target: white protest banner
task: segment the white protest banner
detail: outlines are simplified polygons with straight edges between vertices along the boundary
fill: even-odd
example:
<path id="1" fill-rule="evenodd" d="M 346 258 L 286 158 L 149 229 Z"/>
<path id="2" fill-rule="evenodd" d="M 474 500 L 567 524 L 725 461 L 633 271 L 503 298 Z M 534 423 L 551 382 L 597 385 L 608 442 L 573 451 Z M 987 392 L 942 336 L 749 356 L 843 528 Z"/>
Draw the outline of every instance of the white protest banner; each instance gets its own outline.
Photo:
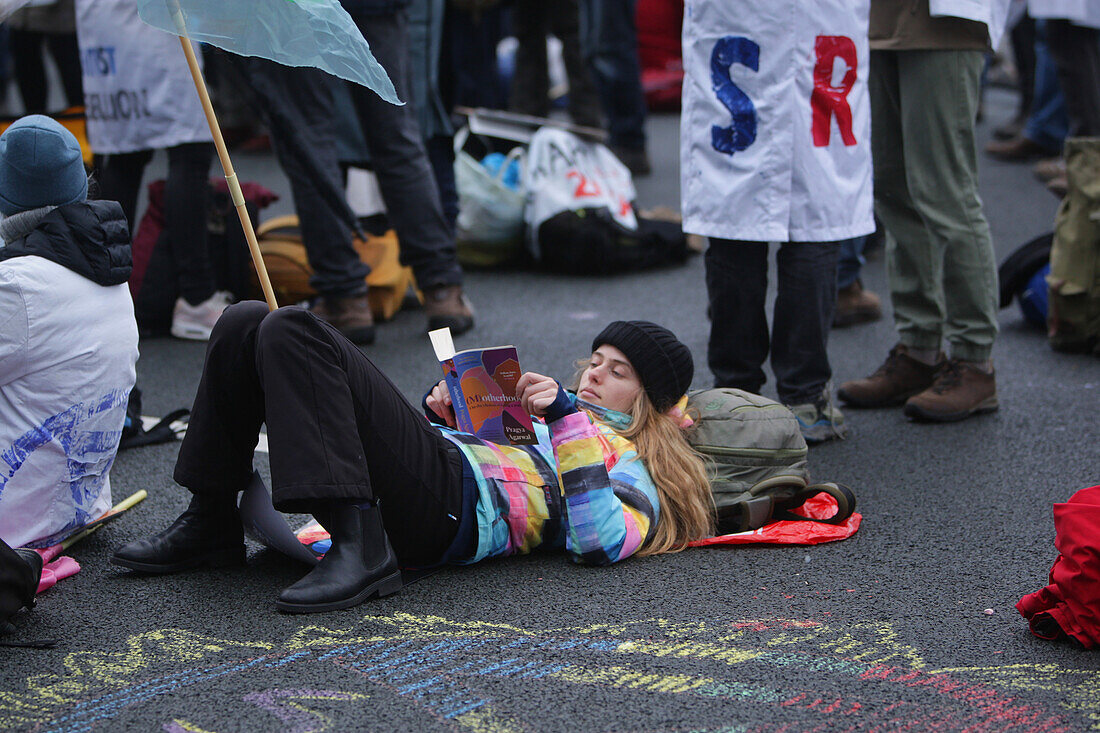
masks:
<path id="1" fill-rule="evenodd" d="M 82 64 L 88 140 L 97 154 L 123 153 L 170 147 L 186 143 L 213 141 L 187 67 L 181 60 L 178 38 L 153 28 L 140 20 L 135 0 L 77 0 L 77 32 Z"/>
<path id="2" fill-rule="evenodd" d="M 637 229 L 637 221 L 632 204 L 636 193 L 629 170 L 602 144 L 583 140 L 567 130 L 549 126 L 540 128 L 531 139 L 524 176 L 528 199 L 525 215 L 532 246 L 537 250 L 537 229 L 544 221 L 563 211 L 586 209 L 607 209 L 613 220 L 630 230 Z"/>
<path id="3" fill-rule="evenodd" d="M 681 129 L 682 212 L 685 232 L 739 240 L 768 241 L 833 241 L 871 233 L 874 229 L 872 210 L 868 29 L 869 0 L 775 0 L 766 4 L 743 0 L 687 0 L 683 33 L 685 75 Z"/>

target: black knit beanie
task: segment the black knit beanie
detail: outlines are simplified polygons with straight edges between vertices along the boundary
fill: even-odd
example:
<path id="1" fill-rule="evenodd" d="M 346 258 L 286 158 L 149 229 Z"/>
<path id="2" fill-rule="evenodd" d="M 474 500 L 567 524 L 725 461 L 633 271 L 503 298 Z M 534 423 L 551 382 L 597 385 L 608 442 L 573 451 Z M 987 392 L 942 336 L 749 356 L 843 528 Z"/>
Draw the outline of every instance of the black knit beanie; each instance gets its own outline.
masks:
<path id="1" fill-rule="evenodd" d="M 616 321 L 609 324 L 592 342 L 592 352 L 605 343 L 620 350 L 629 360 L 637 374 L 648 396 L 658 410 L 663 412 L 674 405 L 686 392 L 692 380 L 694 371 L 693 359 L 690 350 L 667 329 L 649 321 Z"/>

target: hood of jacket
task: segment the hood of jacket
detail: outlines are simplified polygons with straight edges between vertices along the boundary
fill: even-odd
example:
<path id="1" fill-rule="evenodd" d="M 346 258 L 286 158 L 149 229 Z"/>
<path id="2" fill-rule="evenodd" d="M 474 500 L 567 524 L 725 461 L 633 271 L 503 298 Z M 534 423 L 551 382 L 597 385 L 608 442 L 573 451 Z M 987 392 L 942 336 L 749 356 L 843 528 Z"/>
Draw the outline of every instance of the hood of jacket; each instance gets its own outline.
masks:
<path id="1" fill-rule="evenodd" d="M 85 201 L 58 207 L 46 214 L 35 228 L 26 235 L 13 239 L 0 249 L 0 261 L 21 256 L 35 255 L 54 262 L 100 285 L 109 286 L 121 284 L 128 280 L 132 266 L 129 228 L 120 204 L 112 201 Z"/>

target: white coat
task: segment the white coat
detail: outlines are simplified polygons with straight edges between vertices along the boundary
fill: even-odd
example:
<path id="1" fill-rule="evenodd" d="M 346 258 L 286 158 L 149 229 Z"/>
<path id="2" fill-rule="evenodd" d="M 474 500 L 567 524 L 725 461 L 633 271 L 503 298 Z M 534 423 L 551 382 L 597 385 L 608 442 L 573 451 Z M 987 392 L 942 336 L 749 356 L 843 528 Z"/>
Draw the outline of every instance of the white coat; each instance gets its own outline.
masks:
<path id="1" fill-rule="evenodd" d="M 138 15 L 136 0 L 76 0 L 77 32 L 82 68 L 88 141 L 94 152 L 100 154 L 126 153 L 171 147 L 191 142 L 212 142 L 212 137 L 177 36 L 169 34 L 145 24 Z"/>
<path id="2" fill-rule="evenodd" d="M 1035 18 L 1066 19 L 1076 24 L 1093 28 L 1100 28 L 1100 2 L 1096 0 L 1028 0 L 1028 13 Z"/>
<path id="3" fill-rule="evenodd" d="M 683 49 L 685 72 L 681 126 L 681 203 L 684 231 L 708 236 L 753 241 L 833 241 L 868 234 L 874 230 L 870 127 L 868 22 L 869 0 L 688 0 L 684 8 Z"/>
<path id="4" fill-rule="evenodd" d="M 15 548 L 68 528 L 81 526 L 111 508 L 110 471 L 126 412 L 128 395 L 135 382 L 138 336 L 127 284 L 104 287 L 50 260 L 32 255 L 0 261 L 0 538 Z"/>
<path id="5" fill-rule="evenodd" d="M 1002 39 L 1009 14 L 1010 0 L 929 0 L 929 7 L 931 16 L 946 16 L 957 17 L 980 22 L 986 24 L 990 39 L 991 48 L 997 49 Z M 1084 2 L 1092 0 L 1080 0 Z"/>

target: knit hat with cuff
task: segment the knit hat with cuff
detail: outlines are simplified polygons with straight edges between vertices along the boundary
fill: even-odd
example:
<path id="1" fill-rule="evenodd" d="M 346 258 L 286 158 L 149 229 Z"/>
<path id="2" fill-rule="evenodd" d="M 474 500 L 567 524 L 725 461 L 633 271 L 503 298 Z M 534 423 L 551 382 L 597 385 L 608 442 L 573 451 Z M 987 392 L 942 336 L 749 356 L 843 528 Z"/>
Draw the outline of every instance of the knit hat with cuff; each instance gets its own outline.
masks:
<path id="1" fill-rule="evenodd" d="M 74 135 L 51 118 L 43 115 L 28 115 L 11 124 L 0 137 L 0 213 L 6 216 L 47 206 L 60 206 L 86 199 L 88 181 L 79 144 Z"/>
<path id="2" fill-rule="evenodd" d="M 592 342 L 592 351 L 605 344 L 616 347 L 627 357 L 637 374 L 649 398 L 658 410 L 663 412 L 669 409 L 685 394 L 691 383 L 695 371 L 691 351 L 667 329 L 649 321 L 616 321 L 609 324 Z"/>

